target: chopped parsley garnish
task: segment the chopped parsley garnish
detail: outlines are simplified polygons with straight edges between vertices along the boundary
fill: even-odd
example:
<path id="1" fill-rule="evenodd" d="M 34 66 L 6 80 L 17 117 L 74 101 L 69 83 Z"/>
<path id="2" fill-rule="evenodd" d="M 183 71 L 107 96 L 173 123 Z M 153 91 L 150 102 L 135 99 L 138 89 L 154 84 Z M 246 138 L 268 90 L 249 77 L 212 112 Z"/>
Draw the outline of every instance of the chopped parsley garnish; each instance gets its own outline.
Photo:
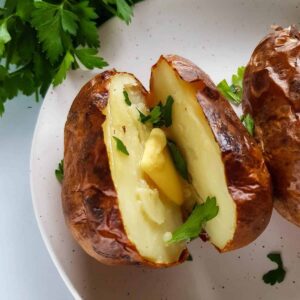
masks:
<path id="1" fill-rule="evenodd" d="M 125 154 L 125 155 L 129 155 L 129 153 L 126 147 L 122 141 L 118 138 L 114 136 L 113 137 L 116 143 L 117 150 Z"/>
<path id="2" fill-rule="evenodd" d="M 267 284 L 273 285 L 277 283 L 281 283 L 284 280 L 286 273 L 285 269 L 284 269 L 282 260 L 281 255 L 280 253 L 274 253 L 276 252 L 272 253 L 269 253 L 267 256 L 271 261 L 276 263 L 277 265 L 277 269 L 270 270 L 270 271 L 263 275 L 262 280 Z"/>
<path id="3" fill-rule="evenodd" d="M 174 100 L 172 96 L 168 96 L 167 99 L 165 106 L 162 106 L 161 108 L 162 112 L 162 116 L 163 126 L 168 127 L 170 127 L 172 124 L 172 108 L 174 101 Z"/>
<path id="4" fill-rule="evenodd" d="M 129 106 L 131 106 L 132 103 L 131 102 L 129 98 L 128 92 L 125 90 L 123 91 L 124 99 L 125 103 Z"/>
<path id="5" fill-rule="evenodd" d="M 187 166 L 187 164 L 184 158 L 176 144 L 173 141 L 169 140 L 168 140 L 167 144 L 174 164 L 176 169 L 182 177 L 183 178 L 188 181 L 189 180 L 189 176 Z"/>
<path id="6" fill-rule="evenodd" d="M 152 111 L 150 113 L 149 117 L 150 116 L 149 120 L 154 126 L 155 128 L 155 124 L 158 124 L 160 122 L 162 113 L 161 108 L 158 106 L 157 106 L 150 110 Z"/>
<path id="7" fill-rule="evenodd" d="M 144 124 L 149 121 L 151 123 L 152 123 L 153 127 L 170 127 L 172 124 L 172 106 L 174 102 L 174 100 L 172 96 L 168 96 L 166 102 L 165 106 L 161 103 L 160 103 L 151 109 L 149 115 L 144 114 L 138 110 L 140 115 L 139 120 Z"/>
<path id="8" fill-rule="evenodd" d="M 243 124 L 246 128 L 250 134 L 251 135 L 253 136 L 254 132 L 254 121 L 250 114 L 245 114 L 247 115 L 242 115 L 241 118 L 240 118 Z"/>
<path id="9" fill-rule="evenodd" d="M 198 237 L 202 230 L 203 225 L 208 221 L 214 218 L 218 214 L 219 208 L 216 202 L 216 197 L 207 197 L 205 203 L 201 204 L 196 204 L 191 214 L 184 224 L 183 224 L 176 230 L 172 234 L 172 238 L 166 242 L 170 244 L 173 243 L 177 243 L 183 241 L 188 241 Z"/>
<path id="10" fill-rule="evenodd" d="M 64 177 L 64 160 L 61 160 L 58 165 L 58 167 L 55 171 L 55 175 L 58 181 L 61 183 Z"/>
<path id="11" fill-rule="evenodd" d="M 146 115 L 142 113 L 139 109 L 137 109 L 139 113 L 139 121 L 144 124 L 151 118 L 150 115 Z"/>
<path id="12" fill-rule="evenodd" d="M 236 105 L 240 104 L 242 100 L 243 86 L 242 87 L 245 68 L 246 67 L 242 66 L 238 68 L 237 73 L 237 74 L 232 75 L 232 82 L 230 86 L 227 81 L 225 79 L 220 82 L 217 86 L 218 89 L 221 94 L 229 101 Z"/>

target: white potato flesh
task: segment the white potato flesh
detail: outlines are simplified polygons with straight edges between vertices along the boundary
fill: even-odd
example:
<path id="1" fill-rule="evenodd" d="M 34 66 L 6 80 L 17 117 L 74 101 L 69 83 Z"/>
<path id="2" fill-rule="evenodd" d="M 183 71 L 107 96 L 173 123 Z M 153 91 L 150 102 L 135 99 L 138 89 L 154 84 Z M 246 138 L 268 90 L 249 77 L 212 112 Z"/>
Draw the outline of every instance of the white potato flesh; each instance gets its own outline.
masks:
<path id="1" fill-rule="evenodd" d="M 236 206 L 228 191 L 220 149 L 214 137 L 211 129 L 200 106 L 197 102 L 195 90 L 187 83 L 180 78 L 167 62 L 161 61 L 154 70 L 152 74 L 152 92 L 156 101 L 164 103 L 170 94 L 174 99 L 172 118 L 172 126 L 168 129 L 168 133 L 172 139 L 176 142 L 183 154 L 187 162 L 189 172 L 192 178 L 193 185 L 197 192 L 201 197 L 200 201 L 204 201 L 209 196 L 216 196 L 219 208 L 219 212 L 217 216 L 206 224 L 205 229 L 210 237 L 210 241 L 220 249 L 224 248 L 228 242 L 232 240 L 236 226 Z"/>
<path id="2" fill-rule="evenodd" d="M 172 245 L 168 246 L 163 239 L 165 232 L 172 232 L 182 224 L 182 219 L 180 207 L 167 200 L 145 181 L 143 173 L 140 167 L 140 162 L 142 158 L 145 144 L 149 136 L 151 129 L 148 125 L 142 124 L 139 120 L 139 115 L 137 108 L 142 112 L 146 113 L 145 99 L 139 88 L 131 88 L 138 85 L 133 76 L 121 73 L 114 76 L 111 80 L 109 91 L 109 99 L 108 104 L 104 112 L 106 116 L 106 120 L 103 125 L 104 139 L 107 148 L 112 178 L 118 195 L 118 203 L 126 233 L 129 239 L 136 247 L 141 256 L 150 261 L 156 263 L 168 264 L 178 261 L 181 253 L 184 248 L 183 244 Z M 128 156 L 117 150 L 113 136 L 118 137 L 124 144 L 129 152 Z M 133 105 L 129 106 L 125 103 L 123 93 L 125 88 Z"/>

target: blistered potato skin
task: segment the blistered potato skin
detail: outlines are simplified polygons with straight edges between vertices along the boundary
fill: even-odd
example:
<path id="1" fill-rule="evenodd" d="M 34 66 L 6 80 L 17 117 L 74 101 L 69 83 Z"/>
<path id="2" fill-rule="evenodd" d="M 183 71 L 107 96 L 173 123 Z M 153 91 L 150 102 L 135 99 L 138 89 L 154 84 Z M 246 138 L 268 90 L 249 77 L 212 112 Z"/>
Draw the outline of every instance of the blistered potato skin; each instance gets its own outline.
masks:
<path id="1" fill-rule="evenodd" d="M 261 234 L 268 224 L 272 213 L 272 209 L 273 205 L 271 195 L 271 189 L 270 176 L 263 159 L 262 153 L 255 141 L 249 134 L 242 124 L 230 105 L 219 92 L 209 76 L 198 67 L 188 60 L 176 55 L 161 56 L 160 60 L 164 60 L 171 66 L 181 79 L 190 84 L 195 88 L 195 93 L 198 103 L 201 107 L 208 122 L 212 130 L 214 136 L 220 148 L 229 192 L 237 208 L 236 230 L 232 240 L 220 251 L 224 252 L 240 248 L 248 244 L 257 238 Z"/>
<path id="2" fill-rule="evenodd" d="M 255 49 L 246 68 L 244 80 L 243 107 L 244 112 L 251 114 L 255 122 L 255 138 L 261 145 L 267 165 L 272 177 L 273 187 L 274 205 L 278 212 L 288 220 L 299 226 L 300 226 L 300 122 L 299 118 L 300 108 L 300 36 L 298 30 L 294 27 L 290 27 L 285 29 L 278 27 L 263 39 Z"/>
<path id="3" fill-rule="evenodd" d="M 118 205 L 118 198 L 111 175 L 106 147 L 104 141 L 102 125 L 105 120 L 105 116 L 101 111 L 106 107 L 109 97 L 109 86 L 111 77 L 115 75 L 116 71 L 112 70 L 98 75 L 86 84 L 81 90 L 75 99 L 69 112 L 64 133 L 64 178 L 62 188 L 62 202 L 66 222 L 75 239 L 86 252 L 100 262 L 109 265 L 145 265 L 157 268 L 166 267 L 185 261 L 188 255 L 186 249 L 182 254 L 178 262 L 169 265 L 153 263 L 144 259 L 127 237 Z M 142 92 L 147 93 L 141 85 Z"/>

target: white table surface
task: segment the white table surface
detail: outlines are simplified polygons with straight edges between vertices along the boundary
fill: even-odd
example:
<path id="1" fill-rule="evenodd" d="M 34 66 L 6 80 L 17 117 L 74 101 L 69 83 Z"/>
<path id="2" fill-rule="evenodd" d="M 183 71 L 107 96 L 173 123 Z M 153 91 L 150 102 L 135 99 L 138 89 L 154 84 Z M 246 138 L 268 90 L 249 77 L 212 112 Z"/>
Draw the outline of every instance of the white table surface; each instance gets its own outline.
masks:
<path id="1" fill-rule="evenodd" d="M 0 299 L 7 300 L 48 300 L 73 299 L 60 277 L 48 254 L 39 232 L 33 211 L 31 200 L 29 181 L 29 162 L 31 142 L 36 121 L 41 103 L 36 103 L 33 98 L 19 96 L 18 98 L 8 102 L 4 116 L 0 120 L 0 199 L 2 207 L 0 213 Z"/>

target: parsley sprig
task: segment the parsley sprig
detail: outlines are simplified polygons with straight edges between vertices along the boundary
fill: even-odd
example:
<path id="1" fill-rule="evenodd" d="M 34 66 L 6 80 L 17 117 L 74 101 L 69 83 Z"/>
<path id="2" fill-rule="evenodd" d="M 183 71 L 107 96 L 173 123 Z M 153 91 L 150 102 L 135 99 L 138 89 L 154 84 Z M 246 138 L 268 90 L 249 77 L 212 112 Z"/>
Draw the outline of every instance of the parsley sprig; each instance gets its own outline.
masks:
<path id="1" fill-rule="evenodd" d="M 62 183 L 64 176 L 64 160 L 61 160 L 58 165 L 57 169 L 55 171 L 55 175 L 57 179 L 60 183 Z"/>
<path id="2" fill-rule="evenodd" d="M 240 118 L 243 124 L 246 128 L 248 130 L 249 134 L 253 136 L 254 132 L 254 128 L 255 126 L 254 121 L 250 114 L 245 114 L 247 115 L 242 115 L 241 118 Z"/>
<path id="3" fill-rule="evenodd" d="M 113 135 L 113 139 L 115 140 L 117 150 L 128 156 L 129 156 L 129 153 L 124 143 L 118 138 L 114 136 Z"/>
<path id="4" fill-rule="evenodd" d="M 284 269 L 282 260 L 281 255 L 280 253 L 275 252 L 273 253 L 269 253 L 267 256 L 271 261 L 276 263 L 277 265 L 277 269 L 271 270 L 265 274 L 263 276 L 263 281 L 267 284 L 273 285 L 277 283 L 281 283 L 284 280 L 286 273 L 285 269 Z"/>
<path id="5" fill-rule="evenodd" d="M 218 214 L 219 208 L 216 201 L 216 197 L 207 197 L 206 201 L 202 204 L 196 204 L 191 214 L 184 224 L 183 224 L 176 230 L 172 233 L 172 237 L 168 242 L 169 244 L 173 243 L 177 243 L 183 241 L 188 241 L 198 237 L 202 230 L 203 225 L 208 221 L 214 218 Z"/>
<path id="6" fill-rule="evenodd" d="M 189 175 L 187 165 L 187 163 L 185 159 L 175 142 L 171 141 L 173 140 L 168 139 L 167 144 L 169 150 L 171 155 L 172 160 L 177 171 L 178 171 L 182 178 L 188 181 L 189 181 Z"/>
<path id="7" fill-rule="evenodd" d="M 140 122 L 144 123 L 149 122 L 154 126 L 152 127 L 170 127 L 172 124 L 172 108 L 174 101 L 173 97 L 172 96 L 168 96 L 165 104 L 164 106 L 161 102 L 150 110 L 150 113 L 147 115 L 143 114 L 142 112 L 138 110 L 139 114 L 139 118 Z"/>
<path id="8" fill-rule="evenodd" d="M 38 101 L 39 95 L 44 96 L 50 84 L 57 85 L 64 80 L 69 69 L 77 69 L 81 64 L 90 69 L 107 67 L 107 62 L 97 55 L 100 44 L 97 27 L 113 15 L 116 15 L 129 24 L 133 15 L 131 4 L 141 0 L 50 0 L 44 1 L 24 0 L 20 1 L 6 0 L 4 6 L 0 10 L 0 58 L 3 62 L 0 66 L 0 117 L 5 112 L 4 104 L 8 99 L 12 99 L 20 93 L 27 95 L 35 94 Z"/>
<path id="9" fill-rule="evenodd" d="M 227 81 L 225 79 L 220 82 L 217 86 L 218 89 L 223 96 L 229 101 L 236 105 L 240 104 L 242 100 L 243 86 L 242 86 L 245 69 L 246 68 L 242 66 L 238 68 L 237 73 L 237 74 L 232 75 L 232 82 L 230 86 Z"/>

